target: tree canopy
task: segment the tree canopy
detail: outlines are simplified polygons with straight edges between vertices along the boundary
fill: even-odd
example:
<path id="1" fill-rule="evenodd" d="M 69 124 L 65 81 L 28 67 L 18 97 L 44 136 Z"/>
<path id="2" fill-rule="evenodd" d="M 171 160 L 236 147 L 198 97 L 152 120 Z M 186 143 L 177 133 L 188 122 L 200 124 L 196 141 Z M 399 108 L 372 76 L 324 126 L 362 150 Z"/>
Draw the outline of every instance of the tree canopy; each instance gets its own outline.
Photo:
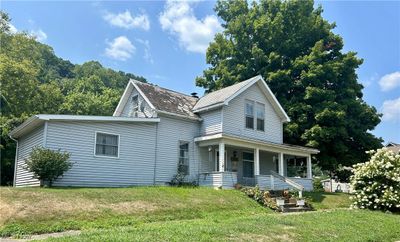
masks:
<path id="1" fill-rule="evenodd" d="M 216 13 L 223 21 L 223 32 L 217 34 L 207 49 L 206 60 L 210 66 L 196 80 L 196 84 L 210 92 L 240 82 L 258 74 L 262 75 L 288 114 L 292 121 L 284 126 L 284 139 L 287 143 L 317 147 L 321 152 L 317 157 L 321 166 L 326 169 L 334 169 L 338 164 L 349 165 L 367 160 L 365 151 L 380 147 L 382 140 L 369 133 L 380 121 L 380 116 L 375 108 L 364 102 L 362 91 L 363 87 L 357 80 L 356 70 L 362 63 L 362 59 L 358 58 L 355 52 L 343 52 L 343 39 L 332 31 L 336 26 L 322 17 L 322 7 L 314 8 L 313 0 L 291 0 L 287 1 L 261 0 L 250 4 L 244 0 L 238 1 L 218 1 L 215 8 Z"/>
<path id="2" fill-rule="evenodd" d="M 91 61 L 79 65 L 63 59 L 56 56 L 52 48 L 35 40 L 35 38 L 23 32 L 14 33 L 10 32 L 10 18 L 7 13 L 0 11 L 0 113 L 1 135 L 1 184 L 4 185 L 12 182 L 15 150 L 15 144 L 8 136 L 9 131 L 26 120 L 29 116 L 40 113 L 64 114 L 99 115 L 112 115 L 122 93 L 130 78 L 142 81 L 147 81 L 142 77 L 103 67 L 99 62 Z"/>

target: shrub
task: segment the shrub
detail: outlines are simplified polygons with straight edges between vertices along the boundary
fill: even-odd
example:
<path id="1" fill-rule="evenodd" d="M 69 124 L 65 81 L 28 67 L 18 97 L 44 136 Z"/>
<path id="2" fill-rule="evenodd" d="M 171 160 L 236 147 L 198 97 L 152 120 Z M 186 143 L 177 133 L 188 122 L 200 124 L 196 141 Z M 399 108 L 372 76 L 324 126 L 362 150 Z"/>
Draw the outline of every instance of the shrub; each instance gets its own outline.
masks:
<path id="1" fill-rule="evenodd" d="M 316 192 L 323 192 L 324 190 L 324 188 L 322 184 L 322 179 L 320 178 L 314 178 L 313 181 L 313 191 Z"/>
<path id="2" fill-rule="evenodd" d="M 181 186 L 193 187 L 198 186 L 198 183 L 195 181 L 187 181 L 187 176 L 183 171 L 178 168 L 178 170 L 177 174 L 173 176 L 173 177 L 169 183 L 169 185 L 174 186 L 183 187 Z"/>
<path id="3" fill-rule="evenodd" d="M 66 152 L 62 152 L 59 150 L 52 150 L 45 148 L 37 147 L 32 150 L 29 157 L 26 161 L 26 165 L 28 170 L 34 174 L 34 177 L 38 179 L 43 182 L 48 182 L 48 186 L 52 186 L 54 180 L 61 176 L 72 167 L 72 163 L 68 161 L 70 157 L 70 154 Z"/>
<path id="4" fill-rule="evenodd" d="M 398 212 L 400 211 L 400 154 L 396 154 L 392 151 L 383 148 L 376 151 L 369 151 L 368 153 L 372 154 L 370 161 L 354 165 L 354 174 L 350 178 L 352 187 L 354 190 L 354 195 L 350 198 L 354 201 L 352 207 L 357 208 L 389 211 Z"/>

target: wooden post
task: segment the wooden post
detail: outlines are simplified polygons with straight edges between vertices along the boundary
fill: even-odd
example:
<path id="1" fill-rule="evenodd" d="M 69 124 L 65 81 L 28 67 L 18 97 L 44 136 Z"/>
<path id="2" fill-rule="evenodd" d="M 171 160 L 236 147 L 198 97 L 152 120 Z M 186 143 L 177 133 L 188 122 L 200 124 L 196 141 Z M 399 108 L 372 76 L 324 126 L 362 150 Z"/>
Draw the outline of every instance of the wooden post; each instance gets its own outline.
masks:
<path id="1" fill-rule="evenodd" d="M 222 142 L 220 142 L 219 145 L 219 172 L 224 172 L 225 170 L 225 144 Z"/>
<path id="2" fill-rule="evenodd" d="M 283 153 L 279 153 L 279 161 L 278 165 L 279 175 L 284 176 L 284 155 Z"/>
<path id="3" fill-rule="evenodd" d="M 307 178 L 312 179 L 312 166 L 311 159 L 311 155 L 308 155 L 307 158 Z"/>
<path id="4" fill-rule="evenodd" d="M 259 175 L 260 175 L 260 171 L 259 156 L 259 148 L 256 148 L 254 151 L 254 175 L 255 177 Z"/>

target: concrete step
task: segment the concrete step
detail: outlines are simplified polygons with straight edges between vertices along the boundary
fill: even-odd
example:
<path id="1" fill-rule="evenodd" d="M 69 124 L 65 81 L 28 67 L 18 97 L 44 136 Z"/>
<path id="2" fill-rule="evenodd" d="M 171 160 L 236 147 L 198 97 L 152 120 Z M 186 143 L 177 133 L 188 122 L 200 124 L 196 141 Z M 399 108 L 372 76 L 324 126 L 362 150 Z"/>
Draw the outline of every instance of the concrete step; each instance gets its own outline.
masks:
<path id="1" fill-rule="evenodd" d="M 284 213 L 299 212 L 313 211 L 311 210 L 313 209 L 306 207 L 284 207 L 280 210 Z"/>

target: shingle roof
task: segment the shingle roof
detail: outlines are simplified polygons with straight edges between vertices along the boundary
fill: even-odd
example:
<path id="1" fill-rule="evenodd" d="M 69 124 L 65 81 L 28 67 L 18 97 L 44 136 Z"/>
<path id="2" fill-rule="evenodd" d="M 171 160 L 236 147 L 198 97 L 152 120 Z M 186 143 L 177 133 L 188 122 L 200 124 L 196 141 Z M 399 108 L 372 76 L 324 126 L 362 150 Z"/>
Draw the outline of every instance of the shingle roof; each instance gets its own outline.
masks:
<path id="1" fill-rule="evenodd" d="M 155 109 L 160 110 L 158 111 L 165 112 L 175 114 L 193 118 L 198 118 L 198 116 L 192 112 L 194 106 L 199 99 L 185 94 L 184 94 L 164 88 L 154 85 L 137 81 L 133 81 L 140 89 L 148 99 Z"/>
<path id="2" fill-rule="evenodd" d="M 247 80 L 219 90 L 210 93 L 200 98 L 196 104 L 193 108 L 194 111 L 209 107 L 213 105 L 220 104 L 224 102 L 230 97 L 240 90 L 245 86 L 256 79 L 260 78 L 258 75 Z"/>

